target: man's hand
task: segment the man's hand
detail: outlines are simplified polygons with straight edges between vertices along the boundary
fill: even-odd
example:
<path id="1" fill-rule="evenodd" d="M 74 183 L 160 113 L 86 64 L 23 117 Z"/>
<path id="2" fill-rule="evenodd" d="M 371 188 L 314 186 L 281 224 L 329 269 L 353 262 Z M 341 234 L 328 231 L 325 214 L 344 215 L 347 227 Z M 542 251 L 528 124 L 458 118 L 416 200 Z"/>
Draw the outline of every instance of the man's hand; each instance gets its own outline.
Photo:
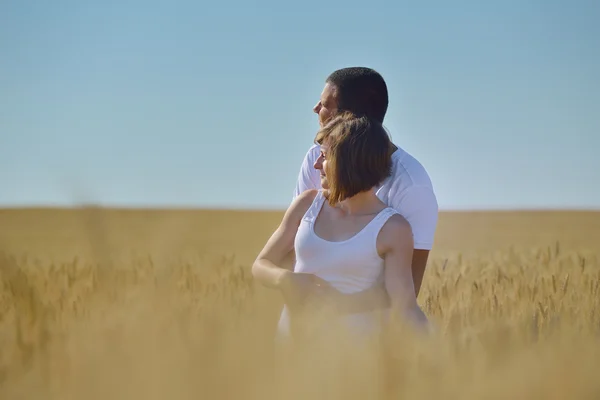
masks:
<path id="1" fill-rule="evenodd" d="M 413 253 L 412 264 L 412 271 L 413 281 L 415 292 L 417 298 L 419 294 L 421 289 L 423 279 L 427 264 L 428 258 L 430 251 L 426 250 L 415 249 Z"/>

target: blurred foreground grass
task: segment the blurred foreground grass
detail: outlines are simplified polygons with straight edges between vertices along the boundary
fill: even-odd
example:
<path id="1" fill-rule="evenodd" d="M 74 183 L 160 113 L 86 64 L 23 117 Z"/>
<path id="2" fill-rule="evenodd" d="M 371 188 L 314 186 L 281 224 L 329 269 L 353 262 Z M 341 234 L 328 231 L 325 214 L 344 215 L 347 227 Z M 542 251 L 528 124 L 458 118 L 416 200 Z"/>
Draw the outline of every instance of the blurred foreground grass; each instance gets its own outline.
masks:
<path id="1" fill-rule="evenodd" d="M 544 240 L 525 242 L 511 249 L 512 241 L 478 244 L 467 239 L 464 249 L 457 245 L 442 247 L 456 238 L 440 238 L 442 250 L 432 255 L 419 301 L 438 327 L 438 334 L 430 338 L 415 337 L 400 327 L 384 350 L 375 347 L 369 352 L 349 351 L 340 332 L 331 332 L 315 353 L 302 349 L 283 356 L 273 350 L 273 334 L 282 304 L 278 294 L 254 284 L 249 273 L 250 262 L 278 220 L 278 216 L 261 215 L 197 219 L 182 214 L 178 218 L 152 215 L 106 214 L 98 210 L 88 210 L 76 216 L 51 212 L 41 215 L 4 211 L 0 216 L 0 278 L 0 397 L 9 399 L 189 399 L 206 398 L 257 399 L 362 399 L 366 398 L 455 399 L 599 398 L 600 390 L 600 252 L 589 244 L 599 237 L 596 223 L 585 227 L 590 243 L 560 237 L 570 229 L 563 219 L 554 235 L 543 229 Z M 457 232 L 477 224 L 465 217 L 450 228 L 442 219 L 440 232 Z M 509 226 L 499 233 L 505 237 L 534 237 L 540 235 L 532 225 L 528 234 Z M 499 227 L 480 223 L 488 230 Z"/>

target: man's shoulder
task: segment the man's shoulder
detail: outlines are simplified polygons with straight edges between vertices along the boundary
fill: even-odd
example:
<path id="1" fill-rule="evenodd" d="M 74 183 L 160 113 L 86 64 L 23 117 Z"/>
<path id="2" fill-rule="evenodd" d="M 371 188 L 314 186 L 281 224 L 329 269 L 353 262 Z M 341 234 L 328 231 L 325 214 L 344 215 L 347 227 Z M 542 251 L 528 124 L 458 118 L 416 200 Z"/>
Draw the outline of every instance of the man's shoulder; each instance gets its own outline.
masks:
<path id="1" fill-rule="evenodd" d="M 389 189 L 396 192 L 406 190 L 412 187 L 423 187 L 433 189 L 433 185 L 429 174 L 421 162 L 416 157 L 399 147 L 392 155 L 392 175 L 384 182 L 384 186 L 389 186 Z"/>

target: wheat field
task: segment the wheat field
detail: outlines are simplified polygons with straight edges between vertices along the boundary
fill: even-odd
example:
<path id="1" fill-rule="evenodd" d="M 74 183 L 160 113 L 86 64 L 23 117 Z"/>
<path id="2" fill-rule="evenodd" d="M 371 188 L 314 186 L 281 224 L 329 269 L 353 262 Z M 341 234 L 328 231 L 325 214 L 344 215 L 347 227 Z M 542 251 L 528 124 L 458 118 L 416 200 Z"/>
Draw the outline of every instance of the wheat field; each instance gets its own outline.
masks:
<path id="1" fill-rule="evenodd" d="M 160 210 L 110 210 L 88 208 L 76 210 L 0 210 L 0 397 L 8 399 L 348 399 L 600 399 L 600 213 L 569 212 L 489 213 L 443 213 L 418 301 L 437 328 L 431 336 L 417 335 L 399 324 L 380 343 L 358 349 L 350 346 L 342 332 L 332 332 L 310 348 L 279 349 L 274 346 L 273 334 L 283 302 L 277 293 L 253 283 L 249 265 L 282 217 L 280 212 Z"/>

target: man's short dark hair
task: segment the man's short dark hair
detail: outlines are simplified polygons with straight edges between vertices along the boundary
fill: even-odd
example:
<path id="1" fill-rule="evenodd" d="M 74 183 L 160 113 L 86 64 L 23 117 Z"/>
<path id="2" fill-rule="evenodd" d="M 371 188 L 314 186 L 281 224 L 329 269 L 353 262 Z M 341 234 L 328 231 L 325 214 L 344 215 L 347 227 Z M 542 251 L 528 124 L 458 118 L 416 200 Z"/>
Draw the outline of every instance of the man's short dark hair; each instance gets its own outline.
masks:
<path id="1" fill-rule="evenodd" d="M 349 67 L 336 70 L 327 77 L 326 82 L 335 86 L 337 90 L 336 97 L 338 110 L 343 111 L 348 111 L 358 116 L 365 116 L 381 123 L 383 122 L 388 106 L 388 93 L 387 86 L 382 76 L 373 69 L 365 67 Z"/>

